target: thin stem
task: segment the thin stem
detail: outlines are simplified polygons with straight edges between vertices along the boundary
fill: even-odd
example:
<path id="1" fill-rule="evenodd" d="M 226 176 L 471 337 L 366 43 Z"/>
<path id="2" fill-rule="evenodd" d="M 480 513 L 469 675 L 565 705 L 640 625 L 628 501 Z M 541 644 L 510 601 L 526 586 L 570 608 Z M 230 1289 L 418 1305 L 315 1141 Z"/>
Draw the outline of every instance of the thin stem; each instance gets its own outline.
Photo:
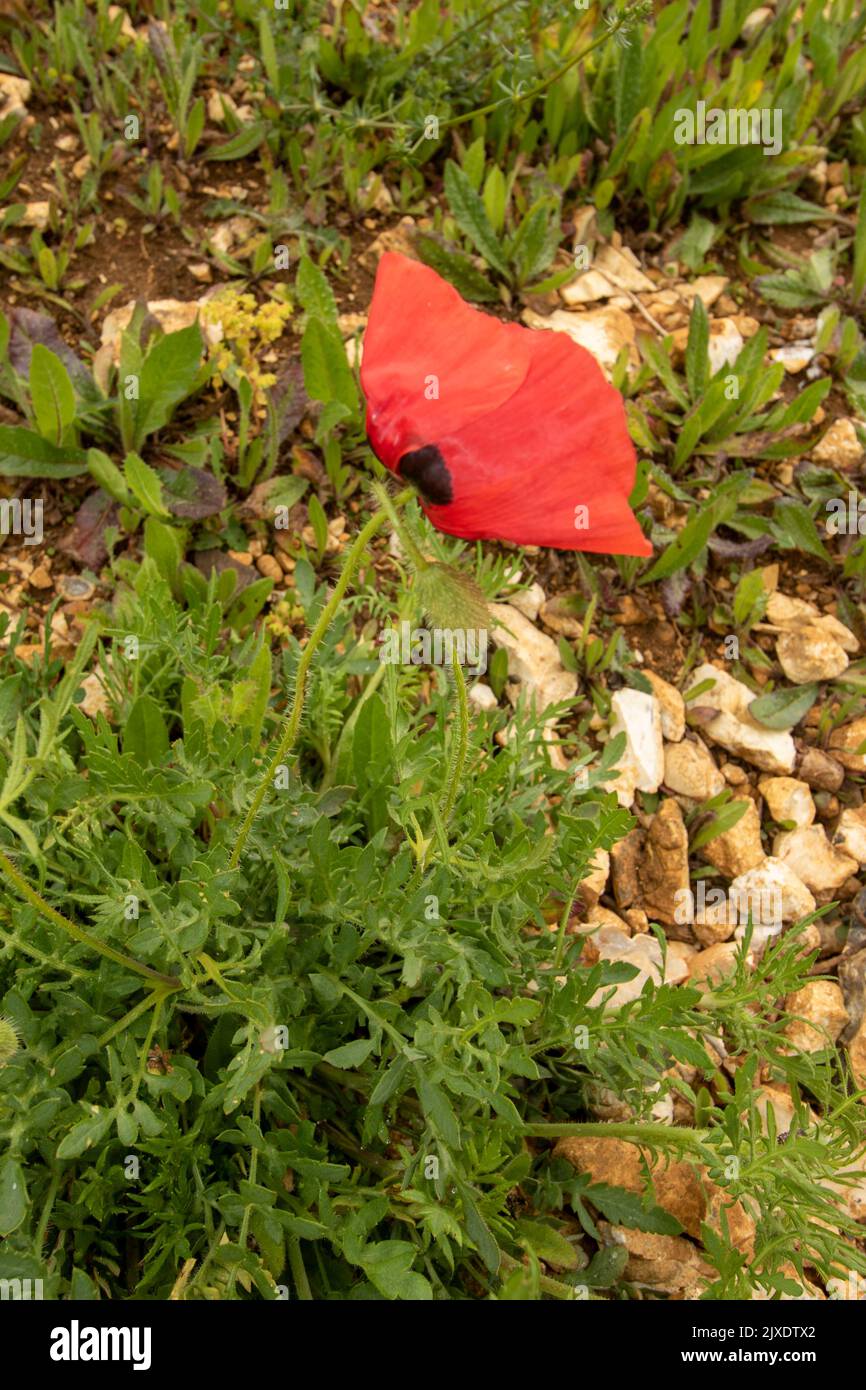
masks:
<path id="1" fill-rule="evenodd" d="M 59 927 L 67 934 L 96 952 L 147 979 L 168 987 L 173 990 L 181 988 L 181 981 L 173 976 L 167 976 L 117 950 L 108 944 L 101 941 L 61 914 L 43 899 L 31 886 L 2 851 L 0 851 L 0 867 L 22 896 L 45 917 Z"/>
<path id="2" fill-rule="evenodd" d="M 304 1301 L 312 1301 L 313 1297 L 300 1248 L 300 1239 L 295 1236 L 289 1236 L 287 1243 L 289 1263 L 299 1300 Z"/>
<path id="3" fill-rule="evenodd" d="M 429 568 L 429 563 L 421 553 L 408 526 L 399 517 L 385 487 L 378 483 L 373 483 L 373 490 L 382 508 L 387 515 L 394 529 L 403 548 L 416 570 L 423 570 Z"/>
<path id="4" fill-rule="evenodd" d="M 547 77 L 522 93 L 510 93 L 470 112 L 438 122 L 441 130 L 451 128 L 491 113 L 508 102 L 518 105 L 535 99 L 561 78 L 573 67 L 614 35 L 627 21 L 633 7 L 629 8 L 596 39 L 580 50 Z"/>
<path id="5" fill-rule="evenodd" d="M 705 1155 L 706 1149 L 703 1132 L 657 1123 L 578 1122 L 574 1123 L 545 1123 L 522 1125 L 519 1132 L 525 1137 L 548 1139 L 575 1137 L 617 1138 L 638 1145 L 678 1148 Z"/>
<path id="6" fill-rule="evenodd" d="M 307 675 L 315 653 L 323 639 L 369 542 L 380 528 L 387 514 L 383 508 L 374 513 L 357 537 L 347 556 L 344 566 L 330 599 L 323 610 L 303 650 L 298 664 L 292 708 L 286 721 L 275 752 L 262 778 L 242 823 L 229 863 L 229 868 L 236 869 L 251 829 L 278 768 L 293 747 L 297 738 L 304 706 Z M 395 499 L 398 505 L 407 500 L 413 495 L 412 489 L 406 489 Z"/>
<path id="7" fill-rule="evenodd" d="M 242 1250 L 246 1250 L 251 1218 L 254 1208 L 252 1204 L 248 1204 L 244 1209 L 238 1240 L 238 1244 Z M 253 1101 L 252 1122 L 256 1130 L 260 1129 L 261 1117 L 261 1082 L 255 1088 Z M 256 1185 L 259 1150 L 253 1145 L 251 1151 L 248 1182 L 251 1187 Z M 231 1271 L 227 1291 L 229 1298 L 233 1294 L 237 1278 L 238 1266 L 234 1265 Z"/>
<path id="8" fill-rule="evenodd" d="M 465 766 L 469 739 L 469 713 L 465 679 L 459 662 L 454 660 L 453 668 L 457 699 L 458 729 L 455 748 L 452 755 L 446 787 L 440 806 L 440 815 L 444 826 L 447 827 L 454 808 Z"/>

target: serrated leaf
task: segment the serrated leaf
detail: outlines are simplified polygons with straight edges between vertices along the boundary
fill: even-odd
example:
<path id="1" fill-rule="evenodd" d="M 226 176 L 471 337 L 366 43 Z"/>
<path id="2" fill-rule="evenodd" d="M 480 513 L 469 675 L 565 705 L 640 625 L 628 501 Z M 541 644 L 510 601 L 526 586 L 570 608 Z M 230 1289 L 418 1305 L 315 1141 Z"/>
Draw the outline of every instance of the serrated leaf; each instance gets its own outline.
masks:
<path id="1" fill-rule="evenodd" d="M 482 199 L 472 186 L 465 172 L 450 159 L 445 166 L 444 187 L 450 211 L 456 223 L 491 267 L 498 271 L 503 278 L 510 280 L 510 273 L 499 243 L 487 217 Z"/>
<path id="2" fill-rule="evenodd" d="M 605 1218 L 614 1224 L 655 1234 L 678 1235 L 683 1228 L 675 1217 L 660 1206 L 653 1204 L 645 1205 L 640 1195 L 618 1187 L 594 1183 L 583 1189 L 581 1195 L 593 1204 Z"/>

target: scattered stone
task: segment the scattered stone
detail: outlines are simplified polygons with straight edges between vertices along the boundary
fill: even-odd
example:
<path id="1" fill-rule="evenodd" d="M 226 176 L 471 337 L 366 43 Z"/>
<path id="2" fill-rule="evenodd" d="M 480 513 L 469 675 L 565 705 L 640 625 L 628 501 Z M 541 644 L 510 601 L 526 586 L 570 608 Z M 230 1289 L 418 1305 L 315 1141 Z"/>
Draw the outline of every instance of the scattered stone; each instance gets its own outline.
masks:
<path id="1" fill-rule="evenodd" d="M 714 838 L 701 848 L 700 855 L 729 879 L 733 879 L 762 864 L 766 856 L 762 845 L 760 817 L 754 801 L 750 797 L 731 800 L 730 805 L 744 805 L 746 809 L 734 826 Z"/>
<path id="2" fill-rule="evenodd" d="M 209 242 L 212 247 L 222 254 L 226 254 L 234 247 L 242 243 L 250 238 L 255 229 L 255 225 L 252 219 L 242 214 L 237 214 L 223 222 L 210 234 Z"/>
<path id="3" fill-rule="evenodd" d="M 523 310 L 523 322 L 532 328 L 566 332 L 576 342 L 592 354 L 607 373 L 611 371 L 623 347 L 629 347 L 629 355 L 632 360 L 636 359 L 635 327 L 630 317 L 621 309 L 609 305 L 581 313 L 558 309 L 546 317 L 530 309 Z"/>
<path id="4" fill-rule="evenodd" d="M 283 571 L 278 561 L 272 555 L 266 554 L 259 557 L 256 562 L 256 566 L 262 576 L 272 579 L 275 584 L 281 584 L 283 580 Z"/>
<path id="5" fill-rule="evenodd" d="M 684 1237 L 659 1235 L 618 1226 L 601 1221 L 598 1226 L 607 1245 L 625 1246 L 629 1256 L 623 1276 L 635 1286 L 689 1299 L 697 1298 L 715 1276 L 715 1270 L 702 1259 L 697 1247 Z"/>
<path id="6" fill-rule="evenodd" d="M 856 431 L 854 421 L 849 418 L 840 418 L 833 423 L 812 451 L 812 456 L 815 461 L 827 464 L 841 470 L 856 468 L 859 464 L 864 452 Z"/>
<path id="7" fill-rule="evenodd" d="M 50 201 L 30 201 L 25 206 L 25 211 L 18 224 L 23 227 L 32 227 L 38 230 L 45 230 L 48 224 L 50 212 Z"/>
<path id="8" fill-rule="evenodd" d="M 31 572 L 28 579 L 30 586 L 39 590 L 45 590 L 53 587 L 53 582 L 48 565 L 45 562 L 36 566 Z"/>
<path id="9" fill-rule="evenodd" d="M 769 357 L 775 362 L 781 362 L 788 374 L 796 374 L 805 369 L 816 355 L 814 349 L 809 342 L 793 342 L 771 350 Z"/>
<path id="10" fill-rule="evenodd" d="M 567 284 L 560 288 L 560 295 L 565 304 L 570 307 L 596 302 L 614 296 L 617 292 L 616 287 L 602 274 L 594 269 L 589 269 Z"/>
<path id="11" fill-rule="evenodd" d="M 579 895 L 585 910 L 596 906 L 605 889 L 608 880 L 610 869 L 610 855 L 606 850 L 599 848 L 595 854 L 589 872 L 580 882 Z"/>
<path id="12" fill-rule="evenodd" d="M 692 984 L 711 988 L 735 972 L 740 947 L 729 941 L 717 943 L 709 946 L 692 957 L 689 962 L 689 977 Z"/>
<path id="13" fill-rule="evenodd" d="M 729 283 L 728 277 L 720 275 L 705 275 L 697 278 L 690 283 L 683 283 L 678 286 L 679 295 L 688 302 L 690 309 L 696 298 L 700 298 L 707 309 L 711 308 L 725 291 Z"/>
<path id="14" fill-rule="evenodd" d="M 511 597 L 509 601 L 511 605 L 524 615 L 528 619 L 533 622 L 537 619 L 545 602 L 545 594 L 540 584 L 533 582 L 527 589 Z"/>
<path id="15" fill-rule="evenodd" d="M 488 711 L 498 708 L 498 700 L 493 690 L 487 685 L 479 682 L 471 686 L 468 695 L 469 701 L 479 709 L 483 711 Z"/>
<path id="16" fill-rule="evenodd" d="M 733 366 L 744 346 L 744 337 L 738 324 L 733 318 L 710 319 L 708 353 L 711 374 L 714 374 L 724 366 Z M 687 326 L 675 330 L 672 337 L 675 356 L 679 359 L 684 355 L 688 339 L 689 330 Z"/>
<path id="17" fill-rule="evenodd" d="M 647 935 L 630 936 L 623 930 L 608 926 L 598 926 L 587 935 L 598 959 L 624 963 L 634 966 L 638 973 L 631 979 L 616 985 L 602 985 L 589 1000 L 589 1007 L 596 1007 L 605 1001 L 605 1011 L 613 1012 L 640 996 L 648 980 L 652 980 L 655 984 L 681 982 L 687 975 L 687 968 L 683 962 L 667 955 L 663 966 L 662 949 L 655 936 Z"/>
<path id="18" fill-rule="evenodd" d="M 197 262 L 195 263 L 190 263 L 187 268 L 191 276 L 197 281 L 201 283 L 210 283 L 212 280 L 212 273 L 210 265 L 205 262 Z"/>
<path id="19" fill-rule="evenodd" d="M 638 863 L 638 879 L 642 906 L 650 918 L 671 926 L 677 925 L 684 893 L 689 890 L 688 851 L 688 836 L 679 805 L 673 798 L 664 798 L 654 816 L 644 843 L 643 853 Z"/>
<path id="20" fill-rule="evenodd" d="M 567 593 L 558 595 L 544 602 L 540 610 L 541 622 L 552 632 L 570 639 L 582 638 L 584 632 L 585 620 L 579 613 L 578 607 L 579 595 Z"/>
<path id="21" fill-rule="evenodd" d="M 96 719 L 99 714 L 104 714 L 110 718 L 112 711 L 112 706 L 100 672 L 94 672 L 84 677 L 80 682 L 80 687 L 84 692 L 84 699 L 79 702 L 77 707 L 90 718 Z"/>
<path id="22" fill-rule="evenodd" d="M 31 83 L 27 80 L 5 72 L 0 72 L 0 120 L 4 119 L 14 113 L 26 113 L 27 106 L 31 93 Z"/>
<path id="23" fill-rule="evenodd" d="M 702 1237 L 702 1226 L 706 1224 L 720 1233 L 723 1210 L 732 1243 L 744 1253 L 751 1254 L 754 1245 L 755 1223 L 738 1200 L 733 1199 L 708 1177 L 706 1169 L 687 1163 L 659 1157 L 649 1166 L 656 1203 L 676 1219 L 688 1235 L 699 1242 Z M 647 1189 L 645 1157 L 637 1146 L 615 1138 L 594 1138 L 573 1137 L 561 1139 L 555 1146 L 554 1156 L 563 1158 L 572 1164 L 577 1172 L 589 1174 L 592 1183 L 621 1188 L 637 1195 L 643 1195 Z"/>
<path id="24" fill-rule="evenodd" d="M 649 920 L 645 911 L 641 908 L 630 908 L 628 909 L 623 909 L 623 917 L 633 934 L 645 934 L 649 929 Z M 677 944 L 671 941 L 670 945 Z"/>
<path id="25" fill-rule="evenodd" d="M 495 625 L 490 632 L 496 645 L 506 649 L 509 659 L 509 675 L 524 685 L 533 700 L 536 709 L 540 714 L 551 704 L 573 698 L 577 690 L 577 676 L 563 668 L 557 643 L 550 637 L 542 632 L 522 613 L 512 605 L 492 603 L 487 606 Z"/>
<path id="26" fill-rule="evenodd" d="M 629 928 L 626 922 L 611 910 L 596 904 L 586 914 L 586 923 L 593 926 L 602 926 L 615 929 L 621 932 L 628 932 Z"/>
<path id="27" fill-rule="evenodd" d="M 374 272 L 382 255 L 389 251 L 394 251 L 418 260 L 413 240 L 416 228 L 415 220 L 410 216 L 404 216 L 395 227 L 384 229 L 358 258 L 359 263 L 370 272 Z"/>
<path id="28" fill-rule="evenodd" d="M 798 921 L 815 910 L 815 899 L 806 886 L 789 865 L 783 860 L 769 855 L 757 866 L 734 878 L 730 885 L 729 893 L 737 908 L 740 924 L 745 923 L 750 915 L 755 926 L 776 927 L 784 923 Z"/>
<path id="29" fill-rule="evenodd" d="M 859 642 L 854 633 L 834 615 L 822 613 L 816 606 L 799 598 L 789 596 L 777 591 L 770 595 L 766 612 L 766 622 L 761 626 L 767 630 L 795 631 L 802 628 L 819 627 L 826 636 L 833 638 L 848 654 L 855 654 L 859 649 Z"/>
<path id="30" fill-rule="evenodd" d="M 646 671 L 646 676 L 652 686 L 660 707 L 662 735 L 667 740 L 673 743 L 679 742 L 685 735 L 685 704 L 680 693 L 676 688 L 654 672 Z"/>
<path id="31" fill-rule="evenodd" d="M 86 602 L 94 596 L 96 587 L 93 582 L 80 576 L 66 574 L 61 576 L 58 581 L 58 588 L 63 598 L 68 601 Z"/>
<path id="32" fill-rule="evenodd" d="M 611 848 L 611 862 L 614 896 L 618 907 L 622 910 L 630 908 L 640 900 L 640 886 L 638 878 L 638 868 L 643 848 L 644 835 L 636 828 Z"/>
<path id="33" fill-rule="evenodd" d="M 808 783 L 797 779 L 785 777 L 764 777 L 759 780 L 759 789 L 766 802 L 773 820 L 779 823 L 792 822 L 796 828 L 806 828 L 815 821 L 816 809 Z"/>
<path id="34" fill-rule="evenodd" d="M 866 804 L 855 809 L 847 808 L 842 812 L 832 839 L 833 847 L 858 861 L 859 865 L 866 865 Z"/>
<path id="35" fill-rule="evenodd" d="M 704 744 L 698 740 L 686 739 L 678 743 L 667 743 L 664 747 L 664 786 L 673 792 L 698 802 L 702 802 L 716 796 L 724 789 L 725 781 Z"/>
<path id="36" fill-rule="evenodd" d="M 806 982 L 804 986 L 787 997 L 786 1010 L 794 1016 L 785 1026 L 784 1033 L 795 1051 L 811 1053 L 825 1049 L 835 1042 L 848 1022 L 848 1016 L 841 989 L 835 981 L 824 979 L 814 979 Z"/>
<path id="37" fill-rule="evenodd" d="M 700 694 L 687 703 L 718 709 L 718 714 L 703 725 L 703 730 L 712 741 L 765 771 L 786 775 L 793 771 L 797 751 L 789 732 L 768 729 L 759 724 L 748 711 L 748 705 L 755 697 L 750 688 L 719 668 L 705 662 L 691 675 L 690 688 L 712 679 L 715 688 Z"/>
<path id="38" fill-rule="evenodd" d="M 611 707 L 614 718 L 611 727 L 611 739 L 621 732 L 626 734 L 626 746 L 618 762 L 619 776 L 610 785 L 616 792 L 620 805 L 627 808 L 633 804 L 636 789 L 650 794 L 658 790 L 662 780 L 664 769 L 664 756 L 660 704 L 656 696 L 630 688 L 624 688 L 613 694 Z"/>
<path id="39" fill-rule="evenodd" d="M 860 773 L 866 772 L 866 716 L 862 716 L 857 719 L 834 730 L 829 739 L 829 745 L 839 763 L 851 772 Z"/>
<path id="40" fill-rule="evenodd" d="M 83 180 L 92 167 L 92 161 L 90 155 L 85 153 L 76 161 L 72 164 L 72 175 L 79 181 Z"/>
<path id="41" fill-rule="evenodd" d="M 147 311 L 156 318 L 165 333 L 169 334 L 188 327 L 198 319 L 203 337 L 208 344 L 214 345 L 222 340 L 223 334 L 221 325 L 206 322 L 198 316 L 204 300 L 186 301 L 168 299 L 147 302 Z M 102 326 L 101 339 L 103 346 L 111 344 L 116 360 L 119 356 L 121 335 L 128 325 L 135 310 L 136 300 L 130 300 L 127 304 L 116 309 L 107 314 Z"/>
<path id="42" fill-rule="evenodd" d="M 748 774 L 739 765 L 728 762 L 726 762 L 721 766 L 720 770 L 726 782 L 731 786 L 741 786 L 749 782 Z"/>
<path id="43" fill-rule="evenodd" d="M 823 826 L 813 825 L 808 827 L 778 834 L 774 840 L 773 855 L 783 860 L 812 893 L 827 900 L 848 878 L 857 873 L 859 866 L 856 860 L 830 844 Z"/>
<path id="44" fill-rule="evenodd" d="M 838 678 L 847 668 L 849 663 L 847 655 L 838 642 L 816 625 L 809 625 L 781 634 L 777 642 L 776 653 L 786 677 L 796 685 Z"/>
<path id="45" fill-rule="evenodd" d="M 634 292 L 645 292 L 655 290 L 653 282 L 645 275 L 636 256 L 626 247 L 617 247 L 608 243 L 601 247 L 593 259 L 593 269 L 601 274 L 618 289 Z"/>
<path id="46" fill-rule="evenodd" d="M 818 748 L 808 747 L 802 752 L 797 770 L 800 777 L 814 790 L 832 793 L 838 791 L 844 780 L 845 773 L 841 763 Z"/>

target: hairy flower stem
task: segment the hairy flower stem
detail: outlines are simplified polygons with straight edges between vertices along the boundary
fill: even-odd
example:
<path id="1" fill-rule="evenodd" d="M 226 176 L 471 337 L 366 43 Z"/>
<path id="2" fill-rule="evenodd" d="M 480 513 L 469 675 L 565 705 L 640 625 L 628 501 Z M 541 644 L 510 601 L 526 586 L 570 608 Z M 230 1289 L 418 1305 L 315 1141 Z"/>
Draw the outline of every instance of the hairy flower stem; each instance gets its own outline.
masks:
<path id="1" fill-rule="evenodd" d="M 519 1132 L 525 1137 L 552 1139 L 573 1137 L 616 1138 L 638 1145 L 684 1150 L 706 1156 L 705 1131 L 699 1131 L 653 1122 L 646 1123 L 578 1122 L 574 1123 L 545 1123 L 522 1125 Z"/>
<path id="2" fill-rule="evenodd" d="M 458 727 L 454 748 L 452 752 L 445 790 L 440 806 L 440 814 L 443 825 L 446 829 L 450 820 L 459 790 L 468 751 L 469 733 L 469 712 L 465 680 L 462 669 L 458 661 L 454 661 L 452 666 L 456 691 L 458 722 Z"/>
<path id="3" fill-rule="evenodd" d="M 167 976 L 104 943 L 61 914 L 43 899 L 18 871 L 4 853 L 0 850 L 0 868 L 22 896 L 46 918 L 80 943 L 129 970 L 172 991 L 182 988 L 180 980 L 173 976 Z"/>
<path id="4" fill-rule="evenodd" d="M 307 675 L 314 656 L 330 625 L 349 584 L 359 565 L 367 546 L 390 513 L 383 507 L 373 514 L 357 537 L 348 554 L 339 578 L 303 650 L 298 664 L 292 708 L 286 720 L 276 748 L 242 822 L 229 863 L 231 869 L 237 868 L 252 826 L 279 767 L 296 742 L 304 707 Z M 395 500 L 395 505 L 401 505 L 415 494 L 412 489 L 405 489 Z"/>

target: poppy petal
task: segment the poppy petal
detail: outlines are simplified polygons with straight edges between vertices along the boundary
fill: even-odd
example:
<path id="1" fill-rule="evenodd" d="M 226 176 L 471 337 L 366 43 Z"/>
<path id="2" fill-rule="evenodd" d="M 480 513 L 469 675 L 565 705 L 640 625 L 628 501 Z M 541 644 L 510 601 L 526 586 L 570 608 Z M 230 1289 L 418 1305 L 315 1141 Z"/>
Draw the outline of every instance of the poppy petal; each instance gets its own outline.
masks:
<path id="1" fill-rule="evenodd" d="M 629 436 L 621 396 L 607 381 L 594 357 L 563 334 L 506 324 L 465 304 L 456 291 L 429 268 L 391 252 L 380 263 L 365 342 L 361 378 L 368 405 L 368 436 L 381 462 L 418 485 L 427 515 L 439 530 L 466 539 L 491 539 L 612 554 L 650 555 L 652 550 L 628 504 L 636 473 L 636 455 Z"/>

